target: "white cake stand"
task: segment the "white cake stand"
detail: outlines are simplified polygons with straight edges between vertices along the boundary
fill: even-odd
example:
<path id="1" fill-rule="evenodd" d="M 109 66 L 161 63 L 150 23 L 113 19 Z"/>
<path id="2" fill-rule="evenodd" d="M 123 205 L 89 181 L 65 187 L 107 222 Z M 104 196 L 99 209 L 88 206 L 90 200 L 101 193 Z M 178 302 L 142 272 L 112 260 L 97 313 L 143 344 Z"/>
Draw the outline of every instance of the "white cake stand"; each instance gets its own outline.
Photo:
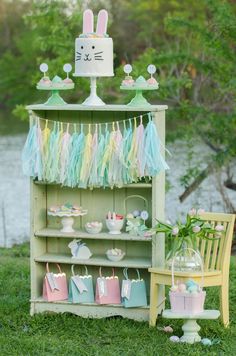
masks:
<path id="1" fill-rule="evenodd" d="M 197 322 L 198 319 L 216 319 L 220 316 L 220 312 L 217 310 L 205 310 L 201 313 L 197 314 L 193 314 L 175 313 L 170 310 L 164 310 L 162 316 L 163 318 L 172 319 L 184 319 L 185 321 L 182 327 L 182 329 L 184 333 L 182 337 L 180 339 L 181 342 L 185 342 L 191 344 L 202 341 L 201 340 L 201 336 L 197 333 L 200 331 L 200 327 Z"/>
<path id="2" fill-rule="evenodd" d="M 61 221 L 63 227 L 62 228 L 60 231 L 66 233 L 70 233 L 75 231 L 73 228 L 74 221 L 74 217 L 77 217 L 86 215 L 88 211 L 86 210 L 82 210 L 81 212 L 77 213 L 76 213 L 56 212 L 56 213 L 49 211 L 48 210 L 48 215 L 51 216 L 58 217 L 62 218 Z"/>
<path id="3" fill-rule="evenodd" d="M 82 105 L 89 106 L 101 106 L 106 105 L 98 96 L 96 91 L 97 87 L 96 80 L 98 79 L 95 77 L 90 77 L 90 94 L 88 98 L 82 103 Z"/>

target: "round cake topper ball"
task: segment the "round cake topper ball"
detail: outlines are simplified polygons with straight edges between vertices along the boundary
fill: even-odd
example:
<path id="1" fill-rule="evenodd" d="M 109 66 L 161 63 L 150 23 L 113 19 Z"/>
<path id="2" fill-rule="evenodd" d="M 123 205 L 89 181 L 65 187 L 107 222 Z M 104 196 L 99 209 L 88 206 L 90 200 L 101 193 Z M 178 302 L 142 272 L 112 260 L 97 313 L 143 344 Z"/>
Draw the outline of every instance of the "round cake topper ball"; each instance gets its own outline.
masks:
<path id="1" fill-rule="evenodd" d="M 48 65 L 46 63 L 42 63 L 42 65 L 41 63 L 39 68 L 42 73 L 44 73 L 48 71 Z"/>
<path id="2" fill-rule="evenodd" d="M 152 75 L 153 74 L 156 72 L 156 66 L 152 64 L 151 64 L 149 65 L 148 65 L 147 69 L 148 73 Z"/>
<path id="3" fill-rule="evenodd" d="M 132 71 L 132 66 L 130 64 L 126 64 L 123 69 L 125 70 L 123 71 L 127 74 L 130 74 Z"/>
<path id="4" fill-rule="evenodd" d="M 71 72 L 72 68 L 71 64 L 67 63 L 63 66 L 63 68 L 64 72 L 68 73 Z"/>

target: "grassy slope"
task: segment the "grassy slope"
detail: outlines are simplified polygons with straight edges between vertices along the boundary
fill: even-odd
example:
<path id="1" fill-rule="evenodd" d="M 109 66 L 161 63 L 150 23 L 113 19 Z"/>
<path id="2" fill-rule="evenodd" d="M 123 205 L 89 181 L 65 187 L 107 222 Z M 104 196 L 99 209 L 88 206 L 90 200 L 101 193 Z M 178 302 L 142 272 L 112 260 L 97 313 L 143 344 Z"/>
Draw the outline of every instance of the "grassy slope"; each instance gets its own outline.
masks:
<path id="1" fill-rule="evenodd" d="M 235 355 L 236 349 L 236 258 L 232 258 L 231 269 L 230 303 L 232 326 L 226 330 L 221 325 L 219 321 L 201 321 L 201 336 L 221 339 L 221 344 L 210 347 L 205 347 L 200 344 L 191 345 L 170 343 L 168 339 L 169 336 L 156 329 L 149 329 L 148 324 L 136 322 L 119 318 L 113 318 L 98 320 L 84 319 L 68 314 L 47 315 L 43 314 L 30 317 L 29 312 L 29 256 L 28 245 L 27 244 L 9 249 L 0 249 L 0 355 L 71 355 L 114 355 L 146 355 L 210 355 Z M 218 298 L 216 289 L 211 288 L 207 295 L 207 308 L 217 308 Z M 174 334 L 181 335 L 181 321 L 172 321 L 171 324 L 174 328 Z M 159 326 L 168 324 L 167 320 L 159 320 Z"/>

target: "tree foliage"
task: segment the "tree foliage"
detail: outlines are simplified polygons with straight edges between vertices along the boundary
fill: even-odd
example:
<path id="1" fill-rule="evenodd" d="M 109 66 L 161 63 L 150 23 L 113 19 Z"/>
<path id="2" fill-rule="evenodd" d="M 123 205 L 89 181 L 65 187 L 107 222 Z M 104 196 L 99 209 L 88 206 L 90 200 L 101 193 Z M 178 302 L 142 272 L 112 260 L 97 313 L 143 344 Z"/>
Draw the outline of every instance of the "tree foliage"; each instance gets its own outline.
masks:
<path id="1" fill-rule="evenodd" d="M 81 31 L 82 25 L 82 13 L 87 4 L 96 12 L 102 7 L 106 7 L 110 12 L 109 34 L 113 37 L 114 43 L 116 77 L 102 79 L 99 83 L 101 94 L 107 102 L 119 103 L 129 101 L 129 95 L 119 91 L 119 86 L 124 74 L 122 68 L 124 63 L 131 62 L 134 69 L 132 74 L 134 77 L 141 74 L 147 77 L 146 66 L 151 63 L 157 65 L 160 90 L 156 93 L 149 93 L 149 99 L 156 103 L 165 103 L 169 105 L 167 129 L 169 138 L 179 138 L 185 135 L 192 137 L 198 136 L 212 148 L 212 156 L 206 171 L 208 175 L 211 170 L 229 164 L 236 155 L 236 118 L 235 113 L 236 71 L 235 61 L 236 53 L 236 5 L 234 1 L 226 0 L 202 0 L 197 2 L 192 0 L 138 0 L 94 1 L 36 0 L 20 1 L 0 0 L 1 11 L 0 34 L 1 43 L 0 54 L 0 104 L 3 110 L 15 112 L 22 115 L 21 107 L 15 110 L 17 104 L 24 105 L 34 101 L 42 102 L 46 97 L 34 88 L 41 75 L 38 69 L 40 62 L 48 62 L 51 77 L 56 74 L 64 75 L 62 68 L 64 63 L 74 61 L 74 40 Z M 82 101 L 89 91 L 89 81 L 85 78 L 79 78 L 76 90 L 68 94 L 68 100 L 75 102 Z M 191 174 L 184 179 L 185 188 L 191 189 L 191 184 L 201 183 L 205 176 L 199 169 L 193 169 Z"/>

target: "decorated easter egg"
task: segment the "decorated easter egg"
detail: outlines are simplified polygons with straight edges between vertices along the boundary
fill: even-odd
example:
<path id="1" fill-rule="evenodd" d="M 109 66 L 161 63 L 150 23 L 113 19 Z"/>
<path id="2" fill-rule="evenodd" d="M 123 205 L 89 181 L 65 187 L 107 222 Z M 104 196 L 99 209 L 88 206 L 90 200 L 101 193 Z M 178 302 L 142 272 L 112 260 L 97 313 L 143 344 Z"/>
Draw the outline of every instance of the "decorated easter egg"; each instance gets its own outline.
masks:
<path id="1" fill-rule="evenodd" d="M 185 292 L 186 290 L 186 285 L 184 283 L 180 283 L 178 287 L 178 290 L 181 292 Z"/>
<path id="2" fill-rule="evenodd" d="M 187 288 L 188 288 L 192 286 L 197 284 L 191 279 L 189 279 L 186 283 Z"/>
<path id="3" fill-rule="evenodd" d="M 188 290 L 190 293 L 197 293 L 198 291 L 198 286 L 197 285 L 193 285 L 189 287 Z"/>
<path id="4" fill-rule="evenodd" d="M 173 292 L 176 292 L 178 290 L 178 286 L 177 285 L 173 285 L 170 290 Z"/>
<path id="5" fill-rule="evenodd" d="M 201 343 L 205 346 L 211 346 L 212 345 L 212 341 L 211 340 L 207 338 L 203 338 L 201 341 Z"/>
<path id="6" fill-rule="evenodd" d="M 140 211 L 138 210 L 134 210 L 133 213 L 132 213 L 135 218 L 139 216 L 140 216 Z"/>
<path id="7" fill-rule="evenodd" d="M 173 335 L 173 336 L 170 337 L 169 340 L 176 343 L 180 342 L 180 340 L 178 336 Z"/>
<path id="8" fill-rule="evenodd" d="M 130 214 L 127 214 L 126 218 L 129 219 L 135 218 L 134 217 L 132 213 L 128 213 Z"/>

